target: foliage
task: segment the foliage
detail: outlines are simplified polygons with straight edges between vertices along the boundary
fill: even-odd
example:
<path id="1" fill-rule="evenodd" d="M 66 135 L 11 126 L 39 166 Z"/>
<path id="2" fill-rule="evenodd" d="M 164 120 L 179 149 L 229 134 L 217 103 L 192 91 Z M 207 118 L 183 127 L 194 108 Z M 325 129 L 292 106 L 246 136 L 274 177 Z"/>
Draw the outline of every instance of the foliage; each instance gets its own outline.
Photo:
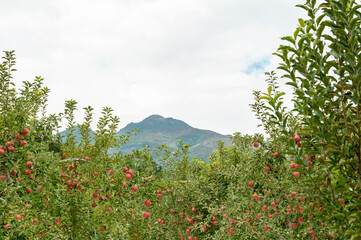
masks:
<path id="1" fill-rule="evenodd" d="M 300 24 L 293 36 L 283 37 L 290 45 L 282 45 L 276 53 L 282 60 L 279 69 L 286 73 L 282 76 L 293 89 L 294 108 L 289 111 L 283 106 L 284 93 L 280 91 L 276 72 L 267 73 L 269 87 L 266 93 L 254 91 L 255 103 L 251 106 L 268 135 L 267 139 L 259 134 L 252 136 L 235 133 L 230 147 L 219 141 L 217 150 L 209 158 L 209 163 L 191 157 L 189 153 L 191 146 L 180 141 L 174 152 L 166 144 L 153 150 L 148 147 L 133 150 L 129 155 L 115 150 L 120 145 L 125 145 L 136 131 L 120 136 L 116 134 L 119 118 L 114 116 L 111 108 L 105 106 L 94 133 L 90 128 L 93 118 L 93 107 L 85 107 L 84 123 L 78 124 L 73 120 L 78 103 L 74 100 L 65 101 L 65 112 L 47 116 L 46 111 L 49 89 L 43 86 L 43 79 L 37 76 L 33 82 L 24 82 L 23 87 L 17 90 L 12 80 L 15 63 L 14 51 L 5 52 L 4 60 L 0 67 L 0 202 L 0 239 L 237 239 L 361 239 L 360 191 L 361 163 L 360 79 L 361 73 L 358 56 L 360 48 L 360 15 L 356 2 L 351 0 L 327 1 L 317 4 L 315 0 L 307 0 L 305 4 L 299 6 L 307 11 L 309 19 L 299 19 Z M 58 133 L 61 120 L 67 120 L 67 133 L 63 140 Z M 76 141 L 76 130 L 82 138 Z"/>

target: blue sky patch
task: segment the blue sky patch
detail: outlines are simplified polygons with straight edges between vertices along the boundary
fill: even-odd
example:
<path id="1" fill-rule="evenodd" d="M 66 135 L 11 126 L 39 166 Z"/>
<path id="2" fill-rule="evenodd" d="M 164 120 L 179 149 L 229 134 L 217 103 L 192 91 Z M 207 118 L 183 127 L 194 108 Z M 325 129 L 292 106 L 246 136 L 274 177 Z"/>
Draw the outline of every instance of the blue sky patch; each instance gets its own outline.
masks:
<path id="1" fill-rule="evenodd" d="M 271 58 L 268 57 L 264 58 L 259 61 L 254 62 L 250 65 L 248 67 L 244 72 L 247 74 L 249 74 L 253 72 L 264 71 L 265 66 L 269 64 L 270 63 L 270 59 Z"/>

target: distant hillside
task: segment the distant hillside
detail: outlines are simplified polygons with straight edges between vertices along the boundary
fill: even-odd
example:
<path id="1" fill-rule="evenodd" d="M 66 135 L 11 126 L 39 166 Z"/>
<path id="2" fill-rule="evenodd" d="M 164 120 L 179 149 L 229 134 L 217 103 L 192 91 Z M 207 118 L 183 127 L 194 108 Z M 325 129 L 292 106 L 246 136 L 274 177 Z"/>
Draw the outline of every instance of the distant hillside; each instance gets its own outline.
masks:
<path id="1" fill-rule="evenodd" d="M 174 150 L 177 147 L 178 141 L 182 139 L 184 144 L 190 144 L 190 155 L 199 158 L 204 158 L 205 161 L 217 147 L 217 141 L 221 140 L 228 144 L 230 143 L 230 135 L 222 135 L 209 130 L 203 130 L 191 127 L 186 122 L 171 118 L 165 118 L 159 115 L 152 115 L 138 123 L 130 123 L 125 128 L 121 129 L 118 133 L 122 134 L 135 128 L 139 129 L 141 131 L 137 136 L 131 137 L 130 141 L 131 142 L 121 148 L 125 152 L 129 152 L 133 149 L 141 148 L 144 145 L 148 145 L 152 148 L 165 144 Z"/>
<path id="2" fill-rule="evenodd" d="M 182 139 L 184 144 L 190 144 L 190 155 L 205 160 L 211 155 L 213 151 L 217 149 L 217 141 L 224 141 L 226 145 L 230 145 L 230 135 L 224 135 L 208 130 L 203 130 L 191 127 L 186 122 L 171 118 L 165 118 L 159 115 L 151 115 L 142 121 L 137 123 L 130 123 L 116 134 L 123 134 L 136 128 L 140 130 L 137 136 L 130 137 L 130 142 L 120 148 L 122 152 L 126 154 L 131 152 L 132 149 L 139 149 L 146 145 L 150 146 L 151 149 L 166 144 L 172 151 L 176 149 L 178 141 Z M 78 134 L 77 129 L 74 133 Z M 63 131 L 61 135 L 66 134 Z M 76 140 L 79 140 L 78 136 Z"/>

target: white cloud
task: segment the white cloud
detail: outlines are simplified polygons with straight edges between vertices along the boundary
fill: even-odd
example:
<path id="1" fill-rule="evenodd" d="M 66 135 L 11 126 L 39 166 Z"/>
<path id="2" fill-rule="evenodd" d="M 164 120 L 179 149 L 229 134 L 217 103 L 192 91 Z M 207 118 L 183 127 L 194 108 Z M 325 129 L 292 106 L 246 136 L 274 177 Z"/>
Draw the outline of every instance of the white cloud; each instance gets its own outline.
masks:
<path id="1" fill-rule="evenodd" d="M 277 50 L 281 36 L 292 34 L 297 24 L 297 18 L 304 15 L 302 11 L 294 7 L 297 2 L 286 0 L 267 1 L 263 0 L 185 0 L 181 1 L 169 0 L 72 0 L 58 1 L 52 0 L 18 1 L 2 1 L 0 10 L 1 32 L 0 45 L 4 51 L 15 49 L 18 59 L 18 71 L 15 76 L 18 82 L 31 79 L 38 74 L 46 78 L 45 84 L 53 91 L 50 95 L 49 112 L 59 112 L 63 110 L 65 100 L 74 99 L 78 101 L 80 109 L 88 105 L 94 106 L 98 117 L 103 106 L 111 106 L 121 118 L 122 126 L 132 121 L 137 122 L 154 113 L 183 120 L 192 126 L 228 134 L 238 131 L 245 133 L 261 132 L 255 127 L 259 124 L 249 106 L 253 101 L 252 90 L 265 90 L 263 71 L 271 71 L 276 67 L 277 59 L 270 54 Z M 263 70 L 246 71 L 254 64 L 265 60 L 270 59 Z"/>

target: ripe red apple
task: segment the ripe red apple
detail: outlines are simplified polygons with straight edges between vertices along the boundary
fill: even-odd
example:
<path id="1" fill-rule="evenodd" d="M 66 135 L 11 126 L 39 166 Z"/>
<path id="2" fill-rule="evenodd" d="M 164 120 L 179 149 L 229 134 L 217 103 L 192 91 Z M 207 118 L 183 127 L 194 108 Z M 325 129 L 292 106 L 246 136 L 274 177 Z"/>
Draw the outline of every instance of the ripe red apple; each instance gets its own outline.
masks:
<path id="1" fill-rule="evenodd" d="M 110 175 L 115 173 L 111 170 L 108 171 L 108 172 Z"/>
<path id="2" fill-rule="evenodd" d="M 279 152 L 275 152 L 274 155 L 274 157 L 278 157 L 280 155 Z"/>
<path id="3" fill-rule="evenodd" d="M 290 166 L 291 169 L 294 169 L 296 167 L 295 164 L 296 163 L 291 163 Z"/>
<path id="4" fill-rule="evenodd" d="M 12 140 L 8 142 L 7 141 L 7 145 L 10 146 L 14 146 L 14 142 Z"/>
<path id="5" fill-rule="evenodd" d="M 301 216 L 299 219 L 298 217 L 298 222 L 301 223 L 303 222 L 303 218 Z"/>
<path id="6" fill-rule="evenodd" d="M 62 157 L 65 159 L 67 157 L 65 153 L 63 153 Z"/>
<path id="7" fill-rule="evenodd" d="M 253 188 L 254 185 L 253 182 L 249 182 L 248 185 L 250 188 Z"/>
<path id="8" fill-rule="evenodd" d="M 301 141 L 300 140 L 300 136 L 296 135 L 294 137 L 294 141 L 297 142 Z"/>
<path id="9" fill-rule="evenodd" d="M 90 157 L 86 156 L 83 158 L 87 161 L 90 159 L 88 158 Z"/>
<path id="10" fill-rule="evenodd" d="M 344 205 L 345 201 L 344 199 L 339 199 L 340 204 L 343 205 Z"/>
<path id="11" fill-rule="evenodd" d="M 265 167 L 265 170 L 267 173 L 270 172 L 270 167 Z"/>
<path id="12" fill-rule="evenodd" d="M 264 225 L 264 229 L 265 231 L 269 230 L 269 227 L 265 226 Z"/>
<path id="13" fill-rule="evenodd" d="M 132 188 L 133 191 L 135 192 L 138 188 L 137 184 L 136 186 L 135 184 Z"/>
<path id="14" fill-rule="evenodd" d="M 256 148 L 260 147 L 259 146 L 259 142 L 254 142 L 253 146 Z"/>
<path id="15" fill-rule="evenodd" d="M 31 176 L 31 170 L 27 169 L 25 171 L 25 175 L 29 176 L 30 174 Z"/>
<path id="16" fill-rule="evenodd" d="M 149 218 L 150 217 L 150 213 L 149 212 L 145 212 L 144 214 L 144 218 Z"/>
<path id="17" fill-rule="evenodd" d="M 29 193 L 32 191 L 30 187 L 26 189 L 26 192 Z"/>
<path id="18" fill-rule="evenodd" d="M 5 175 L 1 175 L 3 176 L 0 176 L 0 180 L 5 181 L 6 180 L 6 176 Z"/>
<path id="19" fill-rule="evenodd" d="M 26 144 L 27 146 L 27 142 L 24 140 L 21 141 L 21 145 L 23 148 Z"/>
<path id="20" fill-rule="evenodd" d="M 130 169 L 129 171 L 128 169 L 128 174 L 133 175 L 133 171 Z"/>
<path id="21" fill-rule="evenodd" d="M 145 202 L 145 206 L 149 207 L 151 204 L 150 200 L 146 200 Z"/>
<path id="22" fill-rule="evenodd" d="M 299 178 L 300 174 L 299 172 L 293 172 L 293 176 L 296 178 Z"/>
<path id="23" fill-rule="evenodd" d="M 21 136 L 19 135 L 15 135 L 15 140 L 20 140 Z"/>
<path id="24" fill-rule="evenodd" d="M 265 204 L 262 209 L 265 211 L 267 211 L 268 208 Z"/>
<path id="25" fill-rule="evenodd" d="M 19 214 L 14 217 L 20 221 L 22 218 L 23 217 Z"/>
<path id="26" fill-rule="evenodd" d="M 127 167 L 123 167 L 123 172 L 126 173 L 127 173 L 128 169 Z"/>
<path id="27" fill-rule="evenodd" d="M 27 161 L 26 166 L 30 168 L 31 166 L 32 168 L 32 162 L 31 161 Z"/>
<path id="28" fill-rule="evenodd" d="M 14 152 L 15 150 L 16 149 L 12 146 L 9 146 L 8 149 L 9 152 Z"/>
<path id="29" fill-rule="evenodd" d="M 9 227 L 12 225 L 9 224 L 7 224 L 4 226 L 5 230 L 9 230 Z"/>
<path id="30" fill-rule="evenodd" d="M 4 149 L 0 148 L 0 156 L 3 156 L 5 153 Z"/>
<path id="31" fill-rule="evenodd" d="M 26 128 L 24 128 L 21 134 L 22 136 L 26 136 L 29 132 L 30 131 Z"/>
<path id="32" fill-rule="evenodd" d="M 131 179 L 131 175 L 130 174 L 126 174 L 126 176 L 125 176 L 127 180 L 130 180 Z"/>

